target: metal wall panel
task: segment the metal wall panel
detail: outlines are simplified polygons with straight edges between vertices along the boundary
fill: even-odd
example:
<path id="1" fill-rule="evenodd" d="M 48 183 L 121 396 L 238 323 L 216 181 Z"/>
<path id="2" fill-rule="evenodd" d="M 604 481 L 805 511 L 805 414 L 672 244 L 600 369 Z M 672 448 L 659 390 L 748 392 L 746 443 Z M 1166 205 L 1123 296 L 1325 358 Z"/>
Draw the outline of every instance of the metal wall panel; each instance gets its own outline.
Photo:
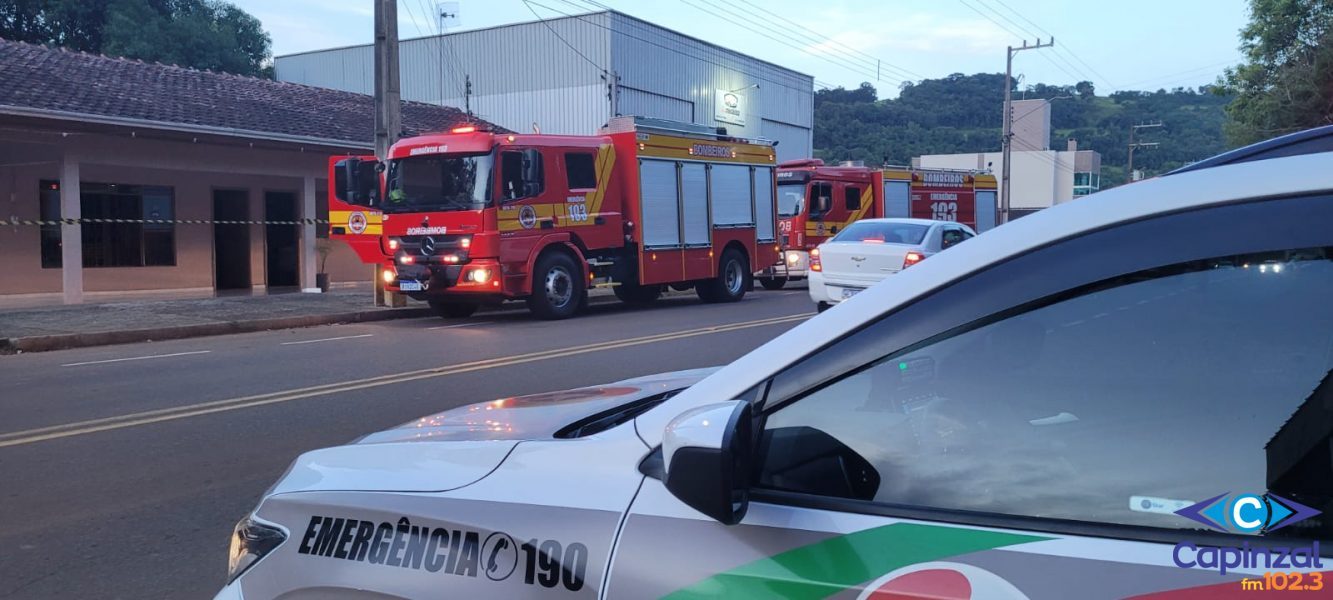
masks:
<path id="1" fill-rule="evenodd" d="M 645 247 L 672 247 L 680 245 L 680 221 L 678 197 L 677 162 L 643 159 L 640 165 L 640 189 L 641 216 L 643 231 L 643 243 Z"/>
<path id="2" fill-rule="evenodd" d="M 610 106 L 602 70 L 610 65 L 609 12 L 520 24 L 404 40 L 399 44 L 402 99 L 464 108 L 465 74 L 472 82 L 471 110 L 480 117 L 516 131 L 529 132 L 536 121 L 544 133 L 593 134 L 610 117 Z M 364 45 L 275 58 L 275 70 L 278 80 L 369 94 L 373 92 L 373 46 Z"/>
<path id="3" fill-rule="evenodd" d="M 813 78 L 619 13 L 605 12 L 405 40 L 400 45 L 403 99 L 463 107 L 464 73 L 472 78 L 472 110 L 481 117 L 517 131 L 530 131 L 534 120 L 549 133 L 592 134 L 612 116 L 604 74 L 613 68 L 620 79 L 618 94 L 619 112 L 726 127 L 733 136 L 781 140 L 777 153 L 781 159 L 808 157 L 811 152 L 813 117 Z M 369 94 L 373 92 L 373 47 L 366 45 L 278 57 L 274 60 L 278 80 Z M 715 90 L 734 91 L 746 97 L 746 123 L 743 127 L 714 121 Z"/>
<path id="4" fill-rule="evenodd" d="M 764 136 L 763 121 L 767 119 L 805 130 L 803 141 L 788 141 L 790 148 L 809 149 L 813 122 L 813 78 L 715 45 L 668 30 L 620 13 L 609 13 L 612 30 L 610 42 L 613 62 L 622 86 L 693 104 L 694 122 L 715 126 L 725 126 L 730 134 L 752 138 Z M 745 95 L 747 107 L 746 124 L 742 126 L 714 121 L 715 90 L 733 91 Z"/>
<path id="5" fill-rule="evenodd" d="M 619 89 L 618 107 L 620 114 L 627 115 L 646 116 L 690 123 L 696 122 L 696 111 L 693 103 L 686 100 L 652 93 L 621 85 Z"/>
<path id="6" fill-rule="evenodd" d="M 767 119 L 763 119 L 762 124 L 762 137 L 778 142 L 775 152 L 778 162 L 811 157 L 813 154 L 811 129 L 791 125 Z"/>

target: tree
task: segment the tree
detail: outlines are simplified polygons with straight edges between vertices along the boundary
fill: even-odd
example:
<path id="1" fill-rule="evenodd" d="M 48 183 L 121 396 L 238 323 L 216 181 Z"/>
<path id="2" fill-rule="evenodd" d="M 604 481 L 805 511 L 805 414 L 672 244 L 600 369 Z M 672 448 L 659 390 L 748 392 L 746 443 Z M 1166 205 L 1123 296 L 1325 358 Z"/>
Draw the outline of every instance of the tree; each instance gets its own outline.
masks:
<path id="1" fill-rule="evenodd" d="M 1244 144 L 1303 129 L 1333 123 L 1333 0 L 1250 0 L 1250 22 L 1241 32 L 1241 47 L 1246 57 L 1245 63 L 1226 71 L 1220 85 L 1235 97 L 1227 109 L 1226 135 L 1233 143 Z"/>
<path id="2" fill-rule="evenodd" d="M 65 47 L 69 49 L 260 77 L 269 73 L 267 64 L 271 56 L 271 40 L 257 19 L 229 3 L 218 0 L 0 0 L 0 37 L 11 40 Z"/>

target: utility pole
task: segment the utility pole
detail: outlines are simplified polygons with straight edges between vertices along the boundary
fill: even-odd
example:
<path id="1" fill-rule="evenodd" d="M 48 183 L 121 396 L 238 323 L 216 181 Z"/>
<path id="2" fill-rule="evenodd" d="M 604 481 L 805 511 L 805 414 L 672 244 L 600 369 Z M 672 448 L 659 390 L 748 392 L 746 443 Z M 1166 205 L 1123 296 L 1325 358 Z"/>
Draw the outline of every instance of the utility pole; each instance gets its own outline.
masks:
<path id="1" fill-rule="evenodd" d="M 470 108 L 470 97 L 472 93 L 472 84 L 470 80 L 470 75 L 465 74 L 465 84 L 464 88 L 465 106 L 465 112 L 469 117 L 473 115 Z"/>
<path id="2" fill-rule="evenodd" d="M 602 79 L 607 82 L 607 96 L 610 108 L 610 119 L 619 116 L 619 85 L 620 77 L 615 70 L 604 71 L 602 75 Z"/>
<path id="3" fill-rule="evenodd" d="M 382 160 L 387 159 L 389 147 L 395 142 L 401 131 L 401 108 L 399 56 L 397 22 L 397 0 L 376 0 L 374 12 L 375 74 L 374 98 L 375 106 L 375 155 Z"/>
<path id="4" fill-rule="evenodd" d="M 1141 124 L 1131 125 L 1129 138 L 1126 183 L 1132 183 L 1134 179 L 1133 162 L 1134 152 L 1137 147 L 1157 147 L 1160 143 L 1154 142 L 1145 143 L 1143 142 L 1135 143 L 1134 138 L 1135 134 L 1138 129 L 1160 127 L 1164 124 L 1159 121 L 1154 123 Z"/>
<path id="5" fill-rule="evenodd" d="M 1049 42 L 1044 44 L 1038 39 L 1035 45 L 1029 45 L 1025 39 L 1021 47 L 1007 46 L 1005 81 L 1005 89 L 1003 113 L 1001 195 L 996 221 L 997 225 L 1008 222 L 1010 210 L 1010 184 L 1011 162 L 1012 128 L 1013 115 L 1012 110 L 1012 62 L 1015 55 L 1021 51 L 1045 48 L 1054 46 L 1053 36 Z"/>
<path id="6" fill-rule="evenodd" d="M 397 0 L 375 0 L 374 11 L 375 79 L 374 90 L 374 124 L 375 154 L 381 160 L 387 160 L 389 149 L 401 132 L 401 114 L 397 19 Z M 405 306 L 405 298 L 387 292 L 384 287 L 383 267 L 376 264 L 374 275 L 375 289 L 374 300 L 375 306 Z"/>

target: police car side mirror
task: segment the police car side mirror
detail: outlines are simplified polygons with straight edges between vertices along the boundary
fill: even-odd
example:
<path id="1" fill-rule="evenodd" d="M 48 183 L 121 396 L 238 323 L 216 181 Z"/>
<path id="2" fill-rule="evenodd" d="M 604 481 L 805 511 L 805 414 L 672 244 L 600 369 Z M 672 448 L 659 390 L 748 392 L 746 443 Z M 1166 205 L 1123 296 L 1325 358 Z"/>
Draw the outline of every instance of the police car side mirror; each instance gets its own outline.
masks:
<path id="1" fill-rule="evenodd" d="M 751 472 L 753 440 L 750 403 L 734 399 L 728 402 L 704 405 L 682 413 L 667 425 L 663 440 L 663 459 L 666 472 L 665 487 L 677 498 L 689 506 L 726 525 L 738 523 L 748 510 L 749 476 Z"/>

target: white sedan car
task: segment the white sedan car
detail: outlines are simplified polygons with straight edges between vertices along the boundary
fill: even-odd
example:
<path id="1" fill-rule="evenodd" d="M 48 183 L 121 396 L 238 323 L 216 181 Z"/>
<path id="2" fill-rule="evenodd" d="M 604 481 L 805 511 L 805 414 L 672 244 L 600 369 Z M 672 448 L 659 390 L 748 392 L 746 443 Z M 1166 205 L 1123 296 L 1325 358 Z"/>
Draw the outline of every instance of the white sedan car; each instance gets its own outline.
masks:
<path id="1" fill-rule="evenodd" d="M 301 455 L 234 530 L 224 600 L 349 598 L 930 598 L 973 599 L 1250 597 L 1252 591 L 1299 589 L 1324 598 L 1333 576 L 1333 471 L 1328 457 L 1333 415 L 1333 136 L 1332 125 L 1223 155 L 1170 175 L 1109 190 L 1014 221 L 894 276 L 902 285 L 874 285 L 833 311 L 814 317 L 719 370 L 660 375 L 578 390 L 465 406 L 337 447 Z"/>
<path id="2" fill-rule="evenodd" d="M 857 221 L 810 253 L 809 293 L 820 312 L 833 305 L 847 299 L 886 278 L 935 254 L 976 236 L 976 232 L 968 226 L 954 222 L 904 218 L 881 218 Z"/>

